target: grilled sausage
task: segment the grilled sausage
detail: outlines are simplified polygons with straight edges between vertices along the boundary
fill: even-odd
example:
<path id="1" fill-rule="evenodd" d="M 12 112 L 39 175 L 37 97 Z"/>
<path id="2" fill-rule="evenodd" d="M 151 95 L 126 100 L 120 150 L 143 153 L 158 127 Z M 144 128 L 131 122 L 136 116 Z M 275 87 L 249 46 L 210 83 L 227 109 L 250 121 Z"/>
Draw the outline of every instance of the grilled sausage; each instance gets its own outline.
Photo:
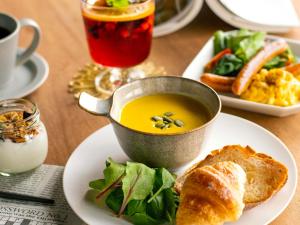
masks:
<path id="1" fill-rule="evenodd" d="M 200 81 L 206 84 L 211 87 L 215 90 L 221 92 L 231 92 L 231 88 L 233 83 L 235 79 L 234 77 L 227 77 L 219 75 L 209 73 L 205 73 L 200 77 Z"/>
<path id="2" fill-rule="evenodd" d="M 237 95 L 240 95 L 246 90 L 250 83 L 253 77 L 264 65 L 266 63 L 273 58 L 278 55 L 282 53 L 286 50 L 288 46 L 286 42 L 284 41 L 273 41 L 275 42 L 268 43 L 242 68 L 232 86 L 232 92 Z"/>

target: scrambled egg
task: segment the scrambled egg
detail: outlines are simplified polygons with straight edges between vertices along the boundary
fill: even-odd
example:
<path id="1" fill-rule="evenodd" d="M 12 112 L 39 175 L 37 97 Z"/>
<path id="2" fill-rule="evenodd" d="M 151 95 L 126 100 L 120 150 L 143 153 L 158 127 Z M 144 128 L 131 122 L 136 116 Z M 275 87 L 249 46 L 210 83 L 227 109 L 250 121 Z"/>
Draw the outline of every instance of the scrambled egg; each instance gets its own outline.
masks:
<path id="1" fill-rule="evenodd" d="M 279 68 L 268 70 L 262 69 L 259 73 L 255 75 L 251 83 L 248 88 L 241 96 L 242 99 L 268 104 L 280 106 L 289 106 L 297 103 L 300 99 L 300 81 L 291 73 Z"/>

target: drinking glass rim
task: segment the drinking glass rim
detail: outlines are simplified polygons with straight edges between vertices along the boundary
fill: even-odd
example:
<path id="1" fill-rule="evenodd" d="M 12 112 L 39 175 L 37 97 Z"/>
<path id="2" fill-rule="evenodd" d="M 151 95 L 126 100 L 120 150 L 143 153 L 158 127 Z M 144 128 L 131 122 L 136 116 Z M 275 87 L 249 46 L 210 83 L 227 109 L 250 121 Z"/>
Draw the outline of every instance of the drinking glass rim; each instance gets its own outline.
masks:
<path id="1" fill-rule="evenodd" d="M 81 0 L 81 3 L 83 3 L 90 6 L 91 7 L 95 9 L 101 9 L 110 10 L 114 10 L 127 9 L 134 8 L 136 7 L 145 5 L 149 3 L 150 2 L 155 1 L 153 0 L 147 0 L 143 2 L 140 3 L 130 4 L 128 6 L 122 7 L 118 7 L 120 8 L 114 7 L 100 6 L 96 6 L 93 4 L 89 3 L 89 0 Z"/>

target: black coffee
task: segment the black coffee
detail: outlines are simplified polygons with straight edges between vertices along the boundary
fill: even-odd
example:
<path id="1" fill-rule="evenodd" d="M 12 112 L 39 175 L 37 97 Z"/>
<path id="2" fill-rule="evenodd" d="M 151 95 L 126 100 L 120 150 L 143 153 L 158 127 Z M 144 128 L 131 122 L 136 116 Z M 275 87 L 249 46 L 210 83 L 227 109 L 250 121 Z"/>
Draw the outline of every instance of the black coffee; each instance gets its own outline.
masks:
<path id="1" fill-rule="evenodd" d="M 0 27 L 0 39 L 7 37 L 11 32 L 7 29 L 2 27 Z"/>

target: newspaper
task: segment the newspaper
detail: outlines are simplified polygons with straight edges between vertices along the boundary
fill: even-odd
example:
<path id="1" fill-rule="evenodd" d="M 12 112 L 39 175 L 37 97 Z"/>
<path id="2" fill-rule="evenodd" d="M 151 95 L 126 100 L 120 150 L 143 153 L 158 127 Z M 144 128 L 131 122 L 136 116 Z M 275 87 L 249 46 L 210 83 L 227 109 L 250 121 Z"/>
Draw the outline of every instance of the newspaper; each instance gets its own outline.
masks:
<path id="1" fill-rule="evenodd" d="M 83 223 L 73 212 L 66 201 L 63 193 L 62 182 L 62 176 L 64 167 L 51 165 L 42 165 L 34 171 L 14 176 L 8 177 L 0 176 L 0 191 L 19 193 L 36 196 L 50 198 L 55 200 L 55 205 L 48 205 L 37 203 L 11 200 L 0 198 L 0 225 L 83 225 Z"/>

